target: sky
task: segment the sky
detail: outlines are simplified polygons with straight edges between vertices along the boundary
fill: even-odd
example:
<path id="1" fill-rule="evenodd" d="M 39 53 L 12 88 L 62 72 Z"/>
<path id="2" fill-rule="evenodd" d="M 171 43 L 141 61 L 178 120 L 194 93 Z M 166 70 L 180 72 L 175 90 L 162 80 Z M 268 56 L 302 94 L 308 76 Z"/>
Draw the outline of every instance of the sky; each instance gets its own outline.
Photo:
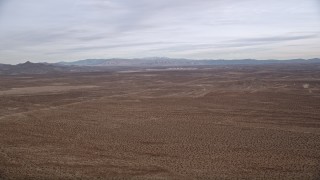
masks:
<path id="1" fill-rule="evenodd" d="M 120 58 L 160 57 L 199 59 L 242 59 L 246 58 L 259 59 L 272 59 L 313 58 L 320 57 L 320 0 L 314 0 L 22 0 L 0 0 L 0 63 L 16 64 L 27 61 L 38 62 L 47 62 L 70 61 L 85 59 Z"/>

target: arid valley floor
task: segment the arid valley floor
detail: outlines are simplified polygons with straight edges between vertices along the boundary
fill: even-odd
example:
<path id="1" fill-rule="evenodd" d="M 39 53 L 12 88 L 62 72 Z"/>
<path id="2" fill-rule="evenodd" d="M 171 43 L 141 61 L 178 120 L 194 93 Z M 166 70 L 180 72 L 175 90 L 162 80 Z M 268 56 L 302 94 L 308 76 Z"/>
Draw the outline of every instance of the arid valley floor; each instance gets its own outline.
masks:
<path id="1" fill-rule="evenodd" d="M 260 179 L 320 179 L 320 64 L 277 65 L 237 66 L 220 66 L 185 68 L 131 70 L 127 69 L 116 71 L 43 75 L 0 76 L 0 179 Z"/>

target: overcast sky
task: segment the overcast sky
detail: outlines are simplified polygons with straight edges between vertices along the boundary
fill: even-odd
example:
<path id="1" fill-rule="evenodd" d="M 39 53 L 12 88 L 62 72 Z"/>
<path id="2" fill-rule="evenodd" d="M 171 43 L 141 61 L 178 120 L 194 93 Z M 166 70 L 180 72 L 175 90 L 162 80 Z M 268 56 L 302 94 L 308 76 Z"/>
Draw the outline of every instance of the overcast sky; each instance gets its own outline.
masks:
<path id="1" fill-rule="evenodd" d="M 29 60 L 35 62 L 46 62 L 67 61 L 94 58 L 113 58 L 164 57 L 202 59 L 239 59 L 243 58 L 272 59 L 307 58 L 320 57 L 320 0 L 0 0 L 0 63 L 9 63 L 13 64 Z"/>

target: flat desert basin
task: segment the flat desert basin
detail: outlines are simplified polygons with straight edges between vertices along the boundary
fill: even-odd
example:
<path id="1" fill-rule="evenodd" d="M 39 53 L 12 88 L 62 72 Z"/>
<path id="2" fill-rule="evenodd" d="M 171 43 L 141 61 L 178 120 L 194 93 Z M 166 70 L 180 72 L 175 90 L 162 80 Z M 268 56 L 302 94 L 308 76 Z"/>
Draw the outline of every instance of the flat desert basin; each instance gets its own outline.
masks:
<path id="1" fill-rule="evenodd" d="M 13 88 L 6 90 L 0 91 L 0 95 L 11 95 L 28 94 L 47 93 L 54 93 L 64 91 L 75 90 L 80 89 L 95 88 L 100 86 L 89 85 L 83 86 L 85 85 L 80 86 L 80 85 L 78 86 L 39 86 L 29 87 Z"/>

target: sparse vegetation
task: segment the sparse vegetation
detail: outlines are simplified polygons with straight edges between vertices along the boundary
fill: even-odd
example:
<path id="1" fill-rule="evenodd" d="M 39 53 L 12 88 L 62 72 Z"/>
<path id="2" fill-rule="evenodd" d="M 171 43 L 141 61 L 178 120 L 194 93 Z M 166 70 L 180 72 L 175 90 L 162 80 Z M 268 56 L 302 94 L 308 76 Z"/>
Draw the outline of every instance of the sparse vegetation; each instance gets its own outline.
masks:
<path id="1" fill-rule="evenodd" d="M 176 69 L 152 71 L 136 71 L 79 73 L 58 75 L 31 75 L 26 78 L 22 76 L 0 76 L 0 179 L 104 179 L 108 178 L 141 179 L 256 179 L 319 179 L 320 162 L 320 64 L 279 65 L 197 67 L 193 69 Z M 34 90 L 38 93 L 1 93 L 14 91 L 13 87 L 22 90 Z M 59 87 L 59 91 L 43 91 L 43 87 Z"/>

